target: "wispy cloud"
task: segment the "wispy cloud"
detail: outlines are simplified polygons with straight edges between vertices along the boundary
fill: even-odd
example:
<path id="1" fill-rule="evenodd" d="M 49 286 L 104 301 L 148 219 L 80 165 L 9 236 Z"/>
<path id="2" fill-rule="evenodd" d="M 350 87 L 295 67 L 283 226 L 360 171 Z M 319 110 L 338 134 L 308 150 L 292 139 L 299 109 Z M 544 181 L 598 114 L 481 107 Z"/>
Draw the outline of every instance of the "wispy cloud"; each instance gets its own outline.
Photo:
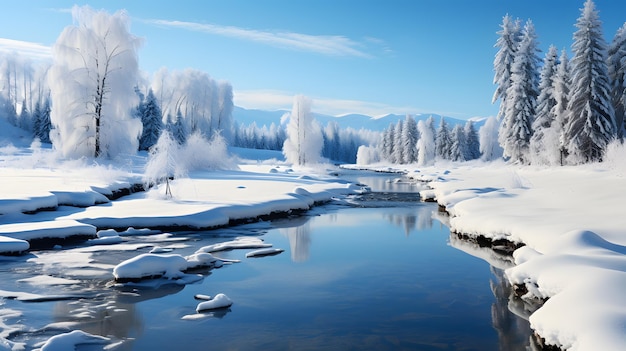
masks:
<path id="1" fill-rule="evenodd" d="M 419 113 L 420 109 L 409 106 L 394 106 L 382 103 L 354 100 L 336 99 L 309 96 L 313 101 L 312 112 L 336 116 L 340 116 L 353 113 L 358 114 L 362 114 L 374 117 L 380 117 L 389 114 Z M 270 90 L 235 90 L 234 95 L 234 101 L 235 105 L 249 109 L 274 110 L 290 110 L 293 103 L 294 94 L 282 91 Z"/>
<path id="2" fill-rule="evenodd" d="M 52 56 L 52 48 L 48 46 L 37 43 L 16 40 L 4 38 L 0 38 L 0 52 L 11 53 L 16 52 L 24 56 L 34 59 L 50 59 Z"/>
<path id="3" fill-rule="evenodd" d="M 366 44 L 340 35 L 313 35 L 284 31 L 267 31 L 220 25 L 172 20 L 151 19 L 143 21 L 158 26 L 172 28 L 176 28 L 251 41 L 281 48 L 311 52 L 331 56 L 347 56 L 367 58 L 371 58 L 373 56 L 365 51 Z"/>

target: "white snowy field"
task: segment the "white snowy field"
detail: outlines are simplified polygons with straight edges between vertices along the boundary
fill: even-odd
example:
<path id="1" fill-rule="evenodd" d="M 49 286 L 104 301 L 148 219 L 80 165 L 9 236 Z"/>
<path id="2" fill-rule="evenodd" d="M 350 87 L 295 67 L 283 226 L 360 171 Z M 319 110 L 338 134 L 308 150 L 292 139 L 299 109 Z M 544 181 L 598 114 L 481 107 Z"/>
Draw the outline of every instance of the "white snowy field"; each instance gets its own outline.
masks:
<path id="1" fill-rule="evenodd" d="M 605 163 L 548 168 L 511 165 L 499 162 L 486 164 L 479 162 L 439 165 L 435 167 L 411 170 L 408 174 L 415 178 L 431 181 L 432 195 L 449 213 L 451 230 L 459 233 L 484 236 L 493 239 L 505 239 L 527 245 L 514 252 L 515 266 L 507 269 L 506 274 L 511 283 L 523 286 L 528 290 L 525 299 L 547 299 L 544 305 L 530 316 L 531 327 L 550 344 L 569 350 L 624 350 L 626 346 L 626 244 L 626 220 L 624 202 L 626 195 L 626 167 L 622 160 L 623 151 L 617 150 L 614 155 L 608 155 Z"/>

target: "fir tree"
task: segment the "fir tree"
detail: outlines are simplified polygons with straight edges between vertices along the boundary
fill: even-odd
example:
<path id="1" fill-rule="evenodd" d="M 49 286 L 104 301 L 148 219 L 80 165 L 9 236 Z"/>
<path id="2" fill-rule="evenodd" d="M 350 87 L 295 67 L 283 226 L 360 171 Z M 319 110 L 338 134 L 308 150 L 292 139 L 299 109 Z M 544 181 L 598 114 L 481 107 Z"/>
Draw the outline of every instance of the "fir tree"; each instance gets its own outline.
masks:
<path id="1" fill-rule="evenodd" d="M 554 80 L 553 81 L 553 88 L 556 104 L 554 105 L 552 113 L 555 117 L 551 127 L 556 135 L 558 135 L 558 159 L 556 163 L 563 165 L 567 154 L 565 135 L 565 126 L 567 125 L 568 115 L 568 107 L 571 81 L 570 76 L 569 60 L 566 51 L 562 50 Z"/>
<path id="2" fill-rule="evenodd" d="M 495 72 L 493 82 L 497 87 L 492 99 L 493 104 L 500 98 L 500 106 L 498 116 L 499 120 L 503 118 L 506 106 L 505 103 L 508 89 L 511 84 L 511 71 L 514 59 L 520 42 L 521 35 L 520 20 L 513 20 L 508 14 L 502 18 L 501 30 L 496 33 L 499 35 L 495 45 L 499 49 L 494 60 L 494 70 Z"/>
<path id="3" fill-rule="evenodd" d="M 533 23 L 529 20 L 525 25 L 522 38 L 511 69 L 511 84 L 507 90 L 505 103 L 506 107 L 499 135 L 499 140 L 504 150 L 504 155 L 514 161 L 524 163 L 528 162 L 527 157 L 532 130 L 532 124 L 536 109 L 536 101 L 538 94 L 538 74 L 537 69 L 539 61 L 536 36 Z"/>
<path id="4" fill-rule="evenodd" d="M 601 23 L 594 4 L 591 0 L 587 1 L 576 24 L 577 30 L 574 35 L 574 42 L 572 47 L 574 55 L 571 61 L 572 76 L 571 93 L 568 109 L 570 113 L 566 128 L 565 135 L 568 145 L 569 156 L 574 163 L 600 161 L 608 143 L 616 137 L 615 129 L 614 110 L 611 102 L 610 91 L 610 85 L 607 66 L 607 45 L 603 37 Z"/>
<path id="5" fill-rule="evenodd" d="M 404 124 L 402 120 L 400 120 L 395 124 L 394 131 L 394 146 L 392 155 L 391 159 L 392 163 L 402 164 L 404 157 L 403 158 L 404 151 L 402 141 L 402 136 L 403 124 Z"/>
<path id="6" fill-rule="evenodd" d="M 139 150 L 149 150 L 158 140 L 163 128 L 162 118 L 162 114 L 156 99 L 153 93 L 152 89 L 150 89 L 146 98 L 140 105 L 139 113 L 140 113 L 143 129 L 139 144 Z"/>
<path id="7" fill-rule="evenodd" d="M 403 125 L 401 141 L 403 151 L 402 154 L 402 163 L 408 164 L 417 162 L 417 151 L 416 147 L 418 138 L 417 124 L 415 120 L 411 115 L 407 115 Z"/>
<path id="8" fill-rule="evenodd" d="M 177 112 L 175 121 L 171 125 L 170 130 L 174 139 L 179 145 L 183 145 L 187 139 L 187 132 L 182 114 L 179 109 Z"/>
<path id="9" fill-rule="evenodd" d="M 27 108 L 26 99 L 24 99 L 22 103 L 21 109 L 19 117 L 19 127 L 27 131 L 32 131 L 32 118 Z"/>
<path id="10" fill-rule="evenodd" d="M 537 101 L 536 115 L 532 126 L 533 134 L 530 140 L 530 150 L 531 158 L 534 163 L 549 164 L 555 159 L 554 153 L 558 151 L 558 138 L 551 128 L 553 121 L 557 118 L 554 114 L 554 107 L 557 103 L 554 87 L 558 64 L 558 55 L 556 47 L 550 46 L 545 58 L 542 70 L 540 75 L 539 90 L 540 92 Z"/>
<path id="11" fill-rule="evenodd" d="M 450 136 L 451 141 L 450 150 L 450 159 L 453 161 L 466 161 L 465 156 L 467 152 L 466 149 L 466 140 L 463 128 L 460 124 L 456 124 L 453 129 Z"/>
<path id="12" fill-rule="evenodd" d="M 447 123 L 442 116 L 438 130 L 437 128 L 435 143 L 435 155 L 443 159 L 451 159 L 451 154 L 450 150 L 452 141 L 451 142 L 450 132 Z"/>
<path id="13" fill-rule="evenodd" d="M 611 97 L 615 112 L 616 132 L 618 138 L 623 139 L 624 135 L 624 122 L 626 111 L 626 22 L 617 32 L 608 50 L 608 72 L 611 85 Z"/>
<path id="14" fill-rule="evenodd" d="M 466 153 L 465 156 L 465 160 L 471 160 L 480 158 L 480 144 L 478 134 L 476 130 L 472 121 L 467 121 L 464 128 L 464 132 L 466 141 L 466 145 L 465 149 Z"/>
<path id="15" fill-rule="evenodd" d="M 40 134 L 40 130 L 42 121 L 42 112 L 41 105 L 39 101 L 38 100 L 35 104 L 34 110 L 32 116 L 33 126 L 33 138 L 37 138 L 41 141 L 42 138 Z"/>
<path id="16" fill-rule="evenodd" d="M 50 134 L 52 127 L 50 115 L 51 111 L 51 103 L 49 98 L 46 98 L 42 107 L 39 127 L 39 138 L 42 143 L 51 143 Z"/>

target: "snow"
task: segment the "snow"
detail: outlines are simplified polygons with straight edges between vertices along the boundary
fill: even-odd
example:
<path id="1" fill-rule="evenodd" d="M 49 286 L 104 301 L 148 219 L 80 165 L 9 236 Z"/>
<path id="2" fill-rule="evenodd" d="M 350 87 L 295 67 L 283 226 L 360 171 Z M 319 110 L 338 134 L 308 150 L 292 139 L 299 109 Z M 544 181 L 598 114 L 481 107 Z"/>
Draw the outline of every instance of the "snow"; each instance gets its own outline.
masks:
<path id="1" fill-rule="evenodd" d="M 80 330 L 75 330 L 68 333 L 60 334 L 52 337 L 46 341 L 38 351 L 59 351 L 76 350 L 78 345 L 95 344 L 108 344 L 111 340 L 108 338 L 87 333 Z"/>
<path id="2" fill-rule="evenodd" d="M 208 301 L 200 302 L 196 308 L 196 312 L 201 313 L 199 312 L 217 309 L 230 307 L 233 303 L 231 299 L 223 293 L 219 293 L 212 299 Z"/>
<path id="3" fill-rule="evenodd" d="M 626 343 L 626 295 L 622 294 L 626 282 L 626 238 L 623 234 L 626 218 L 623 214 L 623 200 L 626 196 L 625 178 L 626 168 L 621 158 L 624 152 L 607 156 L 605 162 L 578 166 L 550 167 L 517 166 L 498 162 L 487 163 L 441 164 L 436 167 L 420 169 L 420 173 L 409 173 L 413 176 L 437 179 L 430 183 L 432 195 L 450 214 L 449 222 L 451 231 L 471 235 L 483 235 L 492 239 L 503 239 L 527 245 L 514 252 L 515 267 L 501 265 L 511 283 L 525 286 L 528 292 L 523 299 L 548 299 L 529 319 L 532 328 L 549 343 L 568 350 L 623 350 Z M 491 256 L 483 251 L 471 252 L 453 241 L 453 245 L 494 263 Z"/>
<path id="4" fill-rule="evenodd" d="M 285 251 L 283 250 L 285 249 L 273 248 L 267 248 L 265 249 L 260 249 L 249 252 L 246 255 L 247 258 L 253 257 L 257 257 L 275 255 L 279 254 Z"/>

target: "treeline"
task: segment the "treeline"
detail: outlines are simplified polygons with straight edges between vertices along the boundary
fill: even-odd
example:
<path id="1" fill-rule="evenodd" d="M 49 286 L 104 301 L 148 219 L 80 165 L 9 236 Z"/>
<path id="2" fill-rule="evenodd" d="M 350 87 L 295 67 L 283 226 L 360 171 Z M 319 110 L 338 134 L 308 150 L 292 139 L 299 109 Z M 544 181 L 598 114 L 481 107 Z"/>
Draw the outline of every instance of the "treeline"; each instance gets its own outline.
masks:
<path id="1" fill-rule="evenodd" d="M 504 156 L 514 162 L 525 164 L 578 164 L 602 160 L 606 147 L 610 142 L 623 139 L 626 96 L 626 24 L 620 28 L 611 43 L 607 44 L 603 36 L 601 22 L 593 1 L 587 0 L 577 21 L 572 48 L 573 57 L 569 61 L 565 50 L 559 55 L 556 47 L 550 46 L 541 66 L 536 33 L 532 21 L 528 20 L 522 29 L 519 19 L 514 20 L 508 15 L 504 17 L 496 44 L 498 50 L 494 62 L 494 82 L 497 87 L 492 101 L 500 101 L 498 118 L 500 122 L 499 141 L 504 150 Z"/>
<path id="2" fill-rule="evenodd" d="M 379 138 L 379 133 L 374 131 L 364 129 L 358 130 L 351 128 L 340 128 L 337 123 L 330 121 L 324 128 L 320 128 L 323 143 L 320 156 L 332 162 L 343 163 L 356 163 L 357 151 L 360 146 L 365 145 L 376 144 Z M 269 127 L 265 125 L 259 127 L 254 121 L 250 125 L 236 124 L 232 141 L 234 146 L 246 148 L 272 150 L 281 151 L 288 136 L 286 130 L 286 125 L 272 123 Z"/>

